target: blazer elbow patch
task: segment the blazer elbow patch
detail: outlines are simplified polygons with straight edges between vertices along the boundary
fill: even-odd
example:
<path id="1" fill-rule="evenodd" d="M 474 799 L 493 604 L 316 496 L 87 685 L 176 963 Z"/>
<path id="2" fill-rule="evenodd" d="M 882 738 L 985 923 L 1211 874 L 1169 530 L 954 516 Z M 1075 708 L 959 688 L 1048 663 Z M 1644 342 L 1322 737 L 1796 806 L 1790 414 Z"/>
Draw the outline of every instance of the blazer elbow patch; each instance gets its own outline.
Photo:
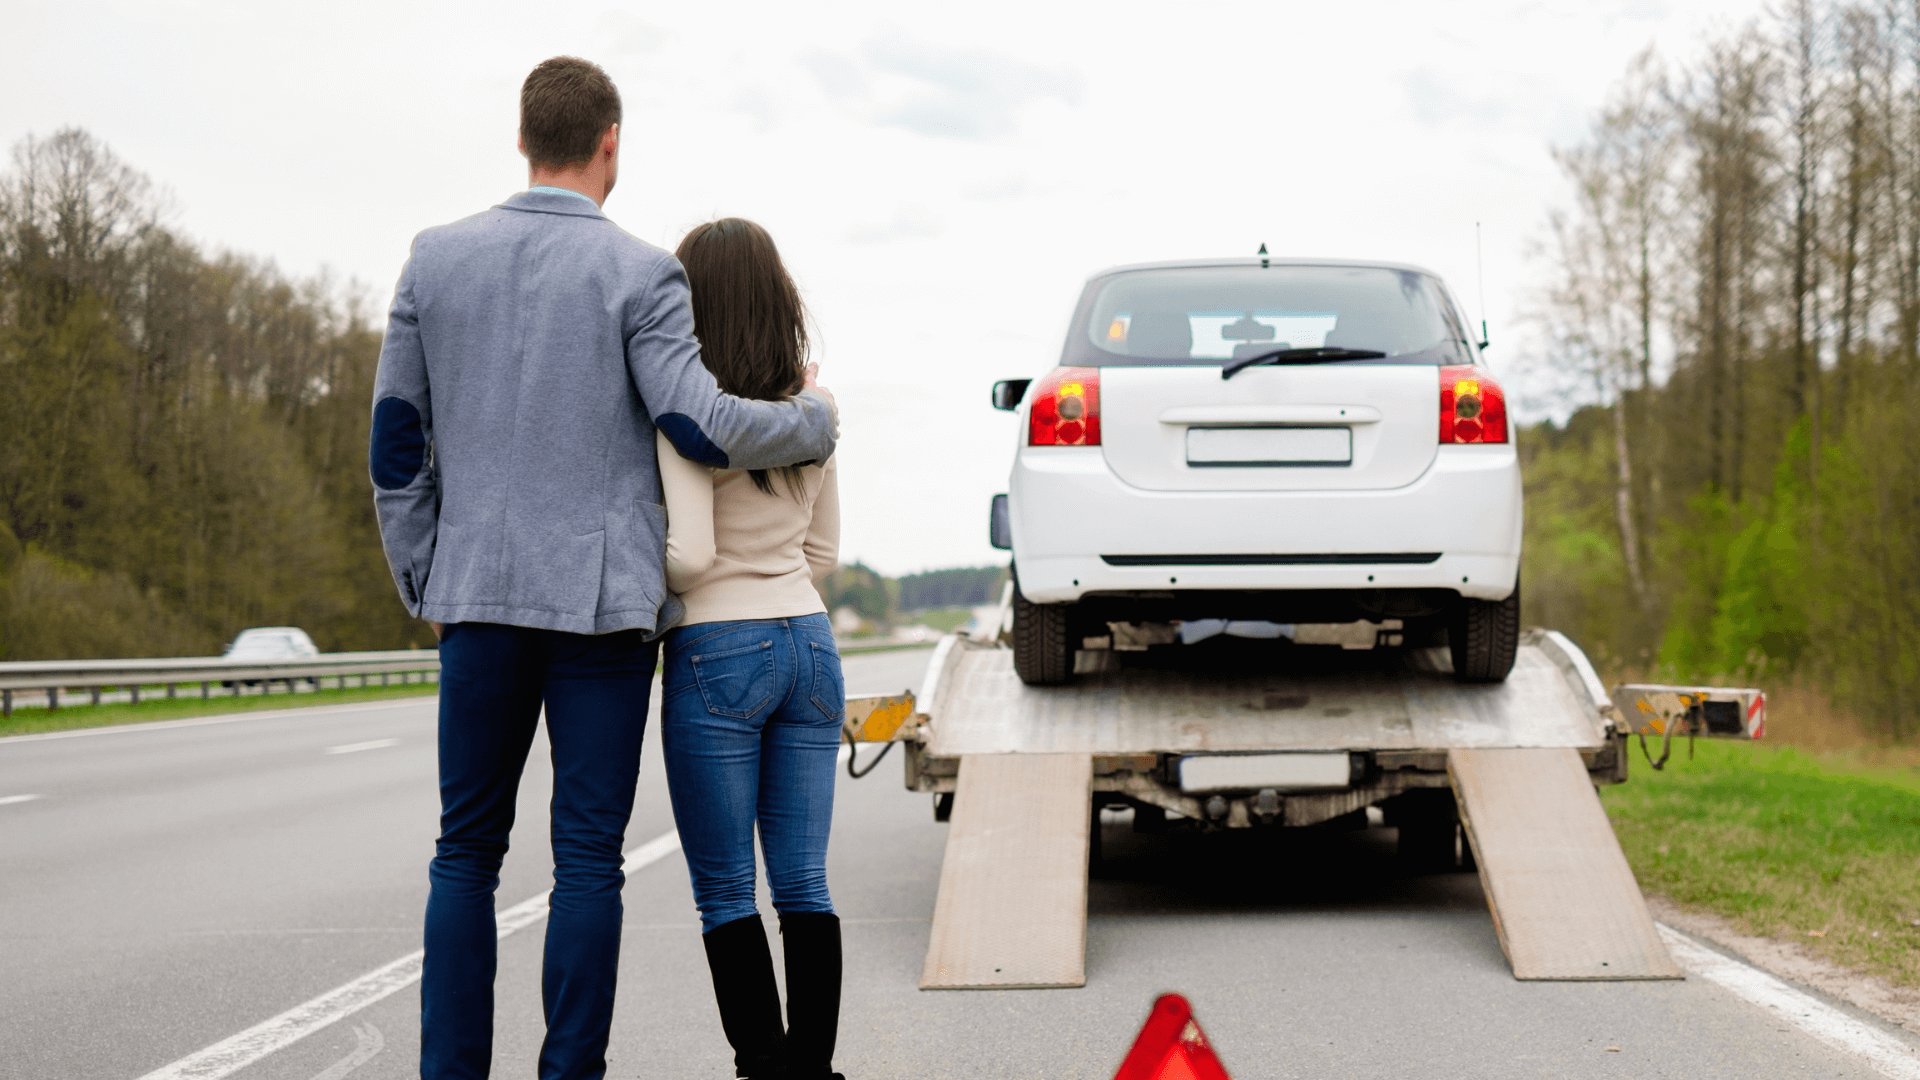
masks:
<path id="1" fill-rule="evenodd" d="M 415 479 L 425 461 L 426 440 L 420 411 L 411 403 L 395 396 L 379 400 L 374 410 L 369 461 L 372 480 L 381 490 L 397 490 L 405 487 Z"/>
<path id="2" fill-rule="evenodd" d="M 695 422 L 683 414 L 669 413 L 657 417 L 655 422 L 684 457 L 703 465 L 723 469 L 730 467 L 728 455 L 709 439 Z"/>

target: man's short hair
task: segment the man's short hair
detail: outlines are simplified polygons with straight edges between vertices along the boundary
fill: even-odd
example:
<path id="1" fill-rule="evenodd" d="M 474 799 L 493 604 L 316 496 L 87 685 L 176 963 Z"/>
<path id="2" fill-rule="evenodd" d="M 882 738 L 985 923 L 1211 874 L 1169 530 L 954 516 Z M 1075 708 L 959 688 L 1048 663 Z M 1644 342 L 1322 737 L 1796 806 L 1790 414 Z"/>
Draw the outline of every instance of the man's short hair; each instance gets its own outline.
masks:
<path id="1" fill-rule="evenodd" d="M 615 85 L 599 66 L 578 57 L 560 56 L 541 62 L 528 76 L 522 86 L 520 136 L 530 164 L 548 167 L 559 167 L 589 162 L 598 151 L 601 134 L 621 120 L 621 102 Z"/>

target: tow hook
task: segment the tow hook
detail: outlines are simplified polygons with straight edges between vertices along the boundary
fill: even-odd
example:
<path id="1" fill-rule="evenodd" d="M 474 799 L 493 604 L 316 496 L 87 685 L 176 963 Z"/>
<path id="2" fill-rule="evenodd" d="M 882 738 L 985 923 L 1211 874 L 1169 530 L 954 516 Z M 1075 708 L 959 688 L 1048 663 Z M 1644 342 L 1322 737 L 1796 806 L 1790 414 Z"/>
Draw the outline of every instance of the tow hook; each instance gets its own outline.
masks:
<path id="1" fill-rule="evenodd" d="M 1281 808 L 1281 800 L 1276 790 L 1272 788 L 1260 789 L 1255 797 L 1253 807 L 1254 812 L 1262 825 L 1271 825 L 1279 815 Z"/>

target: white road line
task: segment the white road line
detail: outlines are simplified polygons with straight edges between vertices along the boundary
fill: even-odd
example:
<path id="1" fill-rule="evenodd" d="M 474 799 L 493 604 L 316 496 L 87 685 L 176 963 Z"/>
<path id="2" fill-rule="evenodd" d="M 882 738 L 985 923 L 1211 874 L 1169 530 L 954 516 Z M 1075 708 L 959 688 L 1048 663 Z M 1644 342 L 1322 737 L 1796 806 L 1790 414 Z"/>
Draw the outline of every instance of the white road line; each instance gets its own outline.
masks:
<path id="1" fill-rule="evenodd" d="M 437 695 L 421 695 L 352 705 L 300 707 L 239 712 L 214 716 L 167 721 L 138 722 L 119 725 L 0 737 L 0 747 L 8 744 L 146 732 L 288 717 L 296 715 L 315 716 L 339 713 L 352 713 L 411 707 L 437 703 Z"/>
<path id="2" fill-rule="evenodd" d="M 1663 923 L 1658 928 L 1676 960 L 1690 972 L 1719 985 L 1752 1004 L 1778 1013 L 1779 1018 L 1834 1048 L 1864 1059 L 1872 1069 L 1894 1080 L 1920 1080 L 1920 1057 L 1912 1046 L 1817 999 L 1756 968 L 1705 947 Z"/>
<path id="3" fill-rule="evenodd" d="M 19 794 L 21 795 L 0 796 L 0 805 L 8 805 L 28 802 L 44 798 L 42 794 Z"/>
<path id="4" fill-rule="evenodd" d="M 397 738 L 385 738 L 335 746 L 326 748 L 324 753 L 330 755 L 346 754 L 391 747 L 399 745 L 401 740 Z"/>
<path id="5" fill-rule="evenodd" d="M 313 1080 L 341 1080 L 381 1051 L 384 1047 L 384 1039 L 377 1027 L 370 1024 L 353 1028 L 358 1044 L 355 1050 L 315 1076 Z"/>
<path id="6" fill-rule="evenodd" d="M 218 1043 L 145 1075 L 139 1080 L 219 1080 L 419 981 L 424 952 L 415 951 Z M 497 935 L 501 939 L 543 918 L 547 912 L 550 889 L 496 914 Z M 678 831 L 670 831 L 627 852 L 622 869 L 628 876 L 680 849 Z"/>

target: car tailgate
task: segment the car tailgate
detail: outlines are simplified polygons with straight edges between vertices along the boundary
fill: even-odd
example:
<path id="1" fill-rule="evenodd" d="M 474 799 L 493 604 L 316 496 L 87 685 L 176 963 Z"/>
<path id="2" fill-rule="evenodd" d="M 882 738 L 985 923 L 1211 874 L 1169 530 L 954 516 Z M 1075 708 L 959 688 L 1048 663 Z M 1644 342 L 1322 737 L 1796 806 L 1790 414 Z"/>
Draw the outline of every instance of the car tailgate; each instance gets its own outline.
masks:
<path id="1" fill-rule="evenodd" d="M 1413 482 L 1428 469 L 1438 450 L 1439 369 L 1425 364 L 1322 364 L 1255 367 L 1223 381 L 1216 366 L 1107 367 L 1100 370 L 1103 454 L 1110 468 L 1129 485 L 1152 490 L 1360 490 L 1397 488 Z"/>

